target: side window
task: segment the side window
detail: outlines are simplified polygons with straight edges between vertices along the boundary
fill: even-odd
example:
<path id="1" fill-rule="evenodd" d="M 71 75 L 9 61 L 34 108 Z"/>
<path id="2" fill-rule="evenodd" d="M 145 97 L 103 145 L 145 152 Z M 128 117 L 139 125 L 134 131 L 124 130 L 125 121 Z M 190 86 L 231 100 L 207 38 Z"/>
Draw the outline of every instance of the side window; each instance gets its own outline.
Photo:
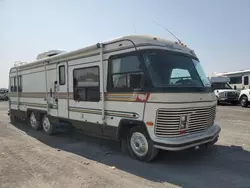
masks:
<path id="1" fill-rule="evenodd" d="M 100 84 L 99 71 L 99 67 L 95 66 L 97 67 L 90 67 L 86 68 L 76 69 L 73 71 L 73 82 L 74 96 L 74 100 L 79 101 L 96 101 L 96 102 L 100 101 Z"/>
<path id="2" fill-rule="evenodd" d="M 17 90 L 17 81 L 16 77 L 14 77 L 14 81 L 13 90 L 15 93 Z"/>
<path id="3" fill-rule="evenodd" d="M 10 92 L 14 92 L 14 77 L 11 77 L 10 80 Z"/>
<path id="4" fill-rule="evenodd" d="M 230 82 L 228 83 L 233 84 L 242 84 L 242 76 L 238 76 L 236 77 L 232 77 L 230 78 Z"/>
<path id="5" fill-rule="evenodd" d="M 22 92 L 22 76 L 20 74 L 18 77 L 18 91 L 21 92 Z"/>
<path id="6" fill-rule="evenodd" d="M 170 84 L 178 84 L 178 82 L 181 82 L 183 80 L 192 79 L 190 74 L 188 70 L 186 69 L 181 69 L 175 68 L 177 69 L 172 69 L 170 80 Z"/>
<path id="7" fill-rule="evenodd" d="M 122 91 L 126 90 L 130 91 L 138 89 L 141 89 L 144 85 L 144 76 L 140 61 L 138 57 L 136 56 L 128 56 L 120 58 L 112 59 L 109 64 L 110 68 L 109 69 L 109 89 L 112 89 L 118 91 Z"/>
<path id="8" fill-rule="evenodd" d="M 249 78 L 250 77 L 246 76 L 244 78 L 244 85 L 249 85 Z"/>
<path id="9" fill-rule="evenodd" d="M 61 85 L 65 85 L 65 67 L 66 66 L 62 65 L 60 66 L 59 67 L 59 84 Z"/>

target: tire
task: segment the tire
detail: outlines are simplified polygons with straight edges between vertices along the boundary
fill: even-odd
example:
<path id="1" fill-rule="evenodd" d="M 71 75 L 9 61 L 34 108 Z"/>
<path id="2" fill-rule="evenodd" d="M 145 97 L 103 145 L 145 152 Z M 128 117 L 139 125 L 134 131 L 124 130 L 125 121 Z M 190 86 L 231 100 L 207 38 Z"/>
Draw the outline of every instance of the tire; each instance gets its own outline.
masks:
<path id="1" fill-rule="evenodd" d="M 47 115 L 44 115 L 42 119 L 42 126 L 43 132 L 44 132 L 49 135 L 51 135 L 55 133 L 55 127 L 51 124 L 50 120 Z"/>
<path id="2" fill-rule="evenodd" d="M 31 112 L 30 116 L 29 117 L 29 123 L 32 129 L 37 130 L 39 130 L 41 128 L 41 124 L 40 121 L 38 121 L 37 117 L 34 112 Z"/>
<path id="3" fill-rule="evenodd" d="M 248 105 L 248 100 L 247 96 L 242 96 L 240 99 L 240 105 L 243 107 L 247 107 Z"/>
<path id="4" fill-rule="evenodd" d="M 127 139 L 127 143 L 129 154 L 134 158 L 140 161 L 146 162 L 150 162 L 151 161 L 156 157 L 159 151 L 157 148 L 155 148 L 152 141 L 149 137 L 145 128 L 140 126 L 136 126 L 136 127 L 131 128 L 128 134 Z M 141 146 L 141 151 L 139 150 L 140 148 Z"/>

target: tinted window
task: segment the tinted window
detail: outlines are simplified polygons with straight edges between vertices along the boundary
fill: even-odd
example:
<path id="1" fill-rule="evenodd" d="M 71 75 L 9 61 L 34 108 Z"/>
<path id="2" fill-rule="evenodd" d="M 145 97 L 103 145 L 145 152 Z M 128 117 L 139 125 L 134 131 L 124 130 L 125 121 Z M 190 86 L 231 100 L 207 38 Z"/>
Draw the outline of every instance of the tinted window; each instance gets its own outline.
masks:
<path id="1" fill-rule="evenodd" d="M 214 90 L 221 89 L 232 89 L 230 85 L 226 83 L 214 83 L 213 82 L 212 87 Z"/>
<path id="2" fill-rule="evenodd" d="M 11 90 L 12 92 L 16 92 L 17 90 L 17 84 L 16 77 L 13 77 L 12 80 Z"/>
<path id="3" fill-rule="evenodd" d="M 99 79 L 99 67 L 91 67 L 87 68 L 75 69 L 73 72 L 73 78 L 74 96 L 74 100 L 79 101 L 99 101 L 100 99 Z"/>
<path id="4" fill-rule="evenodd" d="M 20 74 L 18 77 L 18 91 L 21 92 L 22 92 L 22 76 Z"/>
<path id="5" fill-rule="evenodd" d="M 10 80 L 10 92 L 14 92 L 14 77 L 11 77 Z"/>
<path id="6" fill-rule="evenodd" d="M 110 65 L 109 63 L 110 69 L 110 89 L 115 89 L 116 91 L 133 90 L 140 89 L 142 88 L 144 84 L 143 79 L 144 81 L 144 76 L 140 60 L 137 56 L 127 56 L 120 58 L 112 59 Z"/>
<path id="7" fill-rule="evenodd" d="M 59 84 L 61 85 L 65 85 L 65 66 L 63 65 L 59 67 Z"/>
<path id="8" fill-rule="evenodd" d="M 240 76 L 236 77 L 230 77 L 230 84 L 242 84 L 242 77 Z"/>
<path id="9" fill-rule="evenodd" d="M 191 58 L 179 55 L 171 54 L 168 53 L 163 51 L 159 51 L 157 52 L 151 52 L 143 54 L 144 60 L 148 71 L 154 86 L 159 88 L 168 87 L 203 87 L 203 84 L 194 64 L 194 63 Z"/>
<path id="10" fill-rule="evenodd" d="M 249 78 L 250 77 L 246 76 L 244 78 L 244 85 L 249 85 Z"/>
<path id="11" fill-rule="evenodd" d="M 140 64 L 140 62 L 137 56 L 128 56 L 121 58 L 112 60 L 112 73 L 119 73 L 136 72 L 141 71 Z"/>

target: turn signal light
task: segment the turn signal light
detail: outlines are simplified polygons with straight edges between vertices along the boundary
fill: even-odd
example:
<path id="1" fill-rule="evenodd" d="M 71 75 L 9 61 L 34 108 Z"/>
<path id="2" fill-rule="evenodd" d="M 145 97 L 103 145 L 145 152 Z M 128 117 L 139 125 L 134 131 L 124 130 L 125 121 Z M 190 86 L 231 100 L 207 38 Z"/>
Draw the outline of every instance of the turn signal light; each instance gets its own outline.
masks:
<path id="1" fill-rule="evenodd" d="M 153 126 L 153 122 L 146 122 L 146 125 L 149 126 Z"/>

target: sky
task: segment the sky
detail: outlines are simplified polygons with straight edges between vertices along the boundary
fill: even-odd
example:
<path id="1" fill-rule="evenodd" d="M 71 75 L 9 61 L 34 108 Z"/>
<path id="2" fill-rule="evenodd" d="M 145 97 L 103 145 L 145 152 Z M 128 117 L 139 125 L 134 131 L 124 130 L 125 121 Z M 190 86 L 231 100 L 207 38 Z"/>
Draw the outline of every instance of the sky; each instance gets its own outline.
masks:
<path id="1" fill-rule="evenodd" d="M 155 21 L 166 27 L 192 49 L 194 49 L 207 75 L 209 75 L 213 72 L 218 72 L 235 71 L 245 69 L 250 69 L 250 0 L 188 0 L 190 1 L 179 0 L 69 0 L 0 0 L 0 88 L 4 87 L 8 87 L 8 75 L 9 69 L 13 66 L 15 61 L 33 61 L 38 54 L 53 49 L 65 50 L 68 51 L 78 49 L 93 44 L 121 36 L 133 34 L 144 34 L 162 37 L 171 40 L 176 40 L 165 30 L 153 22 Z"/>

